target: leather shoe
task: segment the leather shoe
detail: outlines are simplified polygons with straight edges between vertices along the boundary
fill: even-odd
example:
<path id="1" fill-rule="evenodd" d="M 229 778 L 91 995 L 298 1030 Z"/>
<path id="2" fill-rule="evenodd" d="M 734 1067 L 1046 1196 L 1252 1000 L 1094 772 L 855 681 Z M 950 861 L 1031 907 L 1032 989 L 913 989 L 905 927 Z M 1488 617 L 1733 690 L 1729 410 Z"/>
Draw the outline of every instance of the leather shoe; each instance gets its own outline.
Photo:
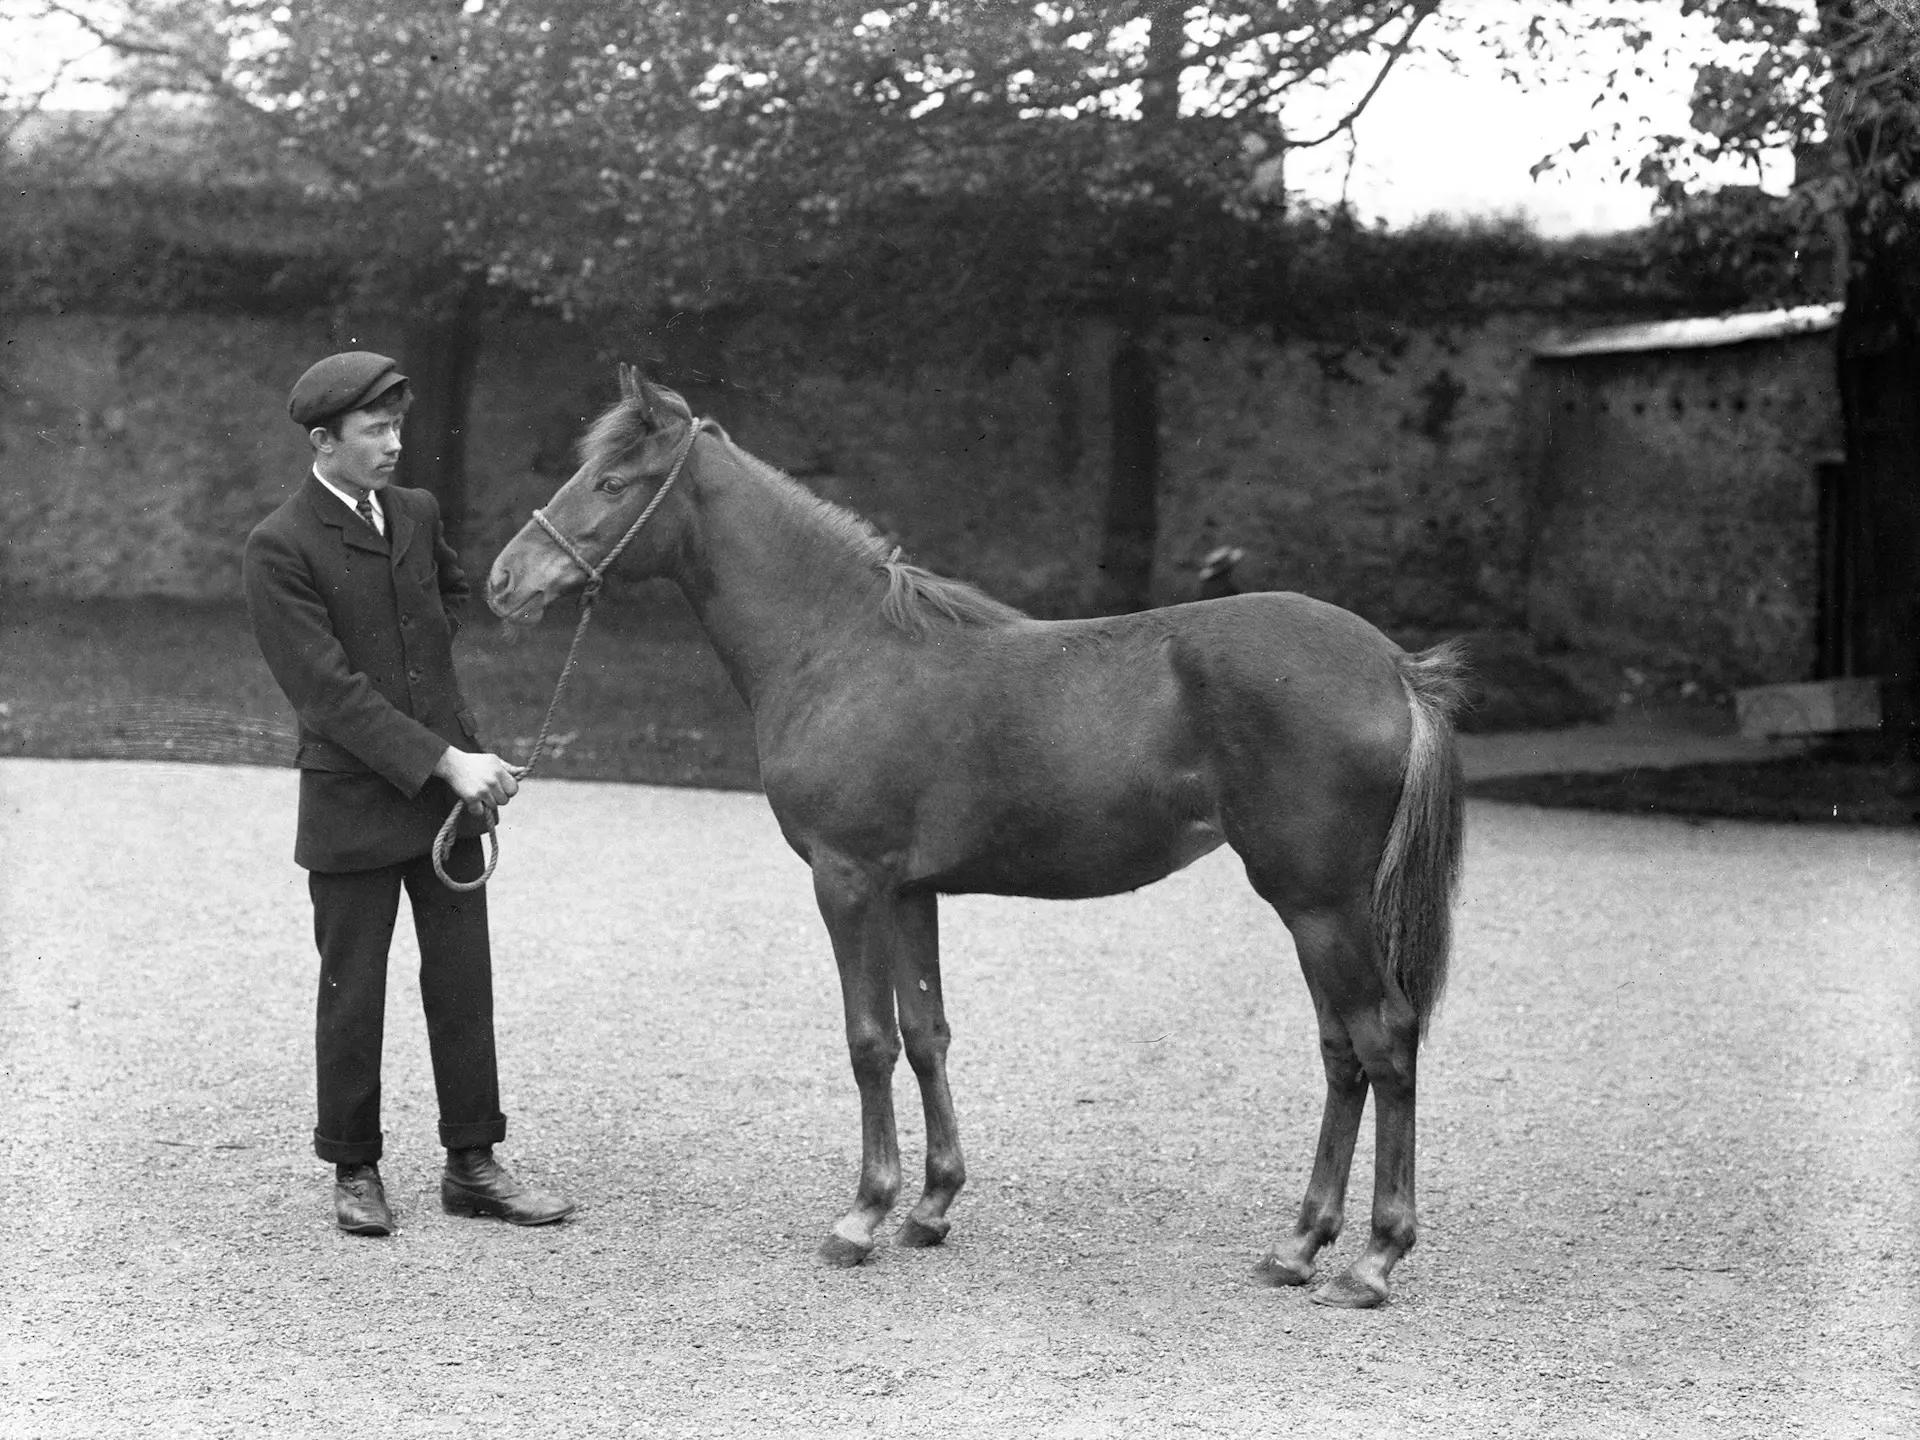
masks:
<path id="1" fill-rule="evenodd" d="M 336 1223 L 339 1229 L 349 1234 L 371 1236 L 388 1236 L 396 1229 L 393 1215 L 388 1205 L 377 1165 L 338 1165 L 334 1190 L 334 1206 Z"/>
<path id="2" fill-rule="evenodd" d="M 555 1223 L 572 1214 L 576 1205 L 560 1196 L 527 1188 L 493 1158 L 490 1146 L 450 1151 L 441 1183 L 442 1208 L 452 1216 L 494 1216 L 516 1225 L 533 1226 Z"/>

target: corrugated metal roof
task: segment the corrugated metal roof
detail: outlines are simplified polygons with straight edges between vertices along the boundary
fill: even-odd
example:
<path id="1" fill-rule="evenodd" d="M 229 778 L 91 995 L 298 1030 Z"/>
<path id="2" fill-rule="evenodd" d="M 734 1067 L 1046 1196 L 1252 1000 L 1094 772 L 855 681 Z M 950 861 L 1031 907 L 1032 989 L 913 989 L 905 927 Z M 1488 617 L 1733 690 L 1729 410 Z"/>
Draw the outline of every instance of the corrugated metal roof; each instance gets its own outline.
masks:
<path id="1" fill-rule="evenodd" d="M 1550 334 L 1536 344 L 1534 352 L 1538 358 L 1571 358 L 1590 355 L 1707 348 L 1821 332 L 1836 327 L 1843 306 L 1837 302 L 1768 311 L 1617 326 L 1570 336 Z"/>

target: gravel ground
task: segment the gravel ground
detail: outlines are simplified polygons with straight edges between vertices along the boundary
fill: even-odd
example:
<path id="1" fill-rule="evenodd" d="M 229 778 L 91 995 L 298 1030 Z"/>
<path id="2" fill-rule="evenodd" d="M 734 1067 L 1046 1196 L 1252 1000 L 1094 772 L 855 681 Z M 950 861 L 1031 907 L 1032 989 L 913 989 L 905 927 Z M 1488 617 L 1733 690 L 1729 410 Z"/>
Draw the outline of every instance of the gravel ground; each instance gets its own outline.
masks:
<path id="1" fill-rule="evenodd" d="M 305 884 L 290 860 L 294 775 L 287 770 L 0 760 L 0 1097 L 11 1236 L 0 1259 L 0 1432 L 8 1436 L 462 1434 L 479 1425 L 552 1436 L 798 1434 L 1439 1436 L 1910 1435 L 1920 1432 L 1915 1300 L 1920 1294 L 1920 840 L 1900 832 L 1647 820 L 1474 803 L 1455 977 L 1423 1065 L 1422 1237 L 1383 1312 L 1339 1313 L 1245 1283 L 1250 1265 L 1293 1215 L 1310 1161 L 1320 1086 L 1310 1013 L 1284 933 L 1224 852 L 1140 895 L 1072 905 L 966 898 L 943 906 L 955 1091 L 972 1175 L 944 1250 L 884 1250 L 857 1272 L 820 1268 L 813 1247 L 852 1192 L 859 1141 L 833 969 L 806 878 L 758 796 L 537 780 L 511 809 L 492 895 L 510 1163 L 582 1201 L 574 1224 L 532 1232 L 440 1215 L 429 1084 L 410 937 L 397 947 L 388 1036 L 388 1181 L 403 1229 L 389 1241 L 349 1239 L 329 1227 L 327 1173 L 308 1153 L 312 976 Z M 1343 1264 L 1362 1239 L 1372 1148 L 1363 1134 L 1353 1228 L 1329 1261 Z M 910 1173 L 918 1170 L 918 1109 L 904 1065 L 898 1089 Z"/>

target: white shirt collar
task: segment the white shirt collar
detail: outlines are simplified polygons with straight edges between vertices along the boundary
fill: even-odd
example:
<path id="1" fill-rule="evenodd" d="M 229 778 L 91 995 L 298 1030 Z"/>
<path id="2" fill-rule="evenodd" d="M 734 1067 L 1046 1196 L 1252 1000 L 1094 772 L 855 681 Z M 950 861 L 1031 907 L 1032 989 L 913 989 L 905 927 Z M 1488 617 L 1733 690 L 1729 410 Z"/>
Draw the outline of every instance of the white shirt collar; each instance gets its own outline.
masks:
<path id="1" fill-rule="evenodd" d="M 358 516 L 357 502 L 348 493 L 319 473 L 316 467 L 312 472 L 315 478 Z M 377 491 L 370 491 L 365 492 L 374 516 L 374 524 L 377 531 L 384 536 L 386 529 L 386 523 L 383 504 Z"/>

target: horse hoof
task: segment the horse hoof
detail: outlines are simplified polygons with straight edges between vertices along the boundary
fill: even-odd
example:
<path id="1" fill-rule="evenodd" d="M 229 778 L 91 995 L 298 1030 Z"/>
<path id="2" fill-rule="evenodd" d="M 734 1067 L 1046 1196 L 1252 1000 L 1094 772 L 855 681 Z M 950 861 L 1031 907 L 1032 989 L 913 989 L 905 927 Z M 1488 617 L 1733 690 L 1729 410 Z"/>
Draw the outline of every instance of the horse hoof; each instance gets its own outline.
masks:
<path id="1" fill-rule="evenodd" d="M 837 1233 L 831 1233 L 819 1246 L 819 1257 L 828 1265 L 835 1268 L 851 1268 L 859 1266 L 871 1256 L 874 1247 L 871 1242 L 863 1243 L 845 1238 Z"/>
<path id="2" fill-rule="evenodd" d="M 895 1244 L 908 1248 L 929 1248 L 941 1245 L 950 1233 L 951 1222 L 942 1217 L 929 1222 L 910 1217 L 900 1225 L 895 1237 Z"/>
<path id="3" fill-rule="evenodd" d="M 1314 1276 L 1314 1269 L 1311 1262 L 1302 1262 L 1284 1259 L 1276 1254 L 1270 1253 L 1255 1265 L 1252 1276 L 1256 1284 L 1272 1287 L 1298 1287 L 1310 1284 Z"/>
<path id="4" fill-rule="evenodd" d="M 1313 1293 L 1310 1298 L 1314 1303 L 1332 1308 L 1369 1309 L 1384 1305 L 1388 1297 L 1387 1288 L 1360 1279 L 1350 1270 L 1341 1274 Z"/>

